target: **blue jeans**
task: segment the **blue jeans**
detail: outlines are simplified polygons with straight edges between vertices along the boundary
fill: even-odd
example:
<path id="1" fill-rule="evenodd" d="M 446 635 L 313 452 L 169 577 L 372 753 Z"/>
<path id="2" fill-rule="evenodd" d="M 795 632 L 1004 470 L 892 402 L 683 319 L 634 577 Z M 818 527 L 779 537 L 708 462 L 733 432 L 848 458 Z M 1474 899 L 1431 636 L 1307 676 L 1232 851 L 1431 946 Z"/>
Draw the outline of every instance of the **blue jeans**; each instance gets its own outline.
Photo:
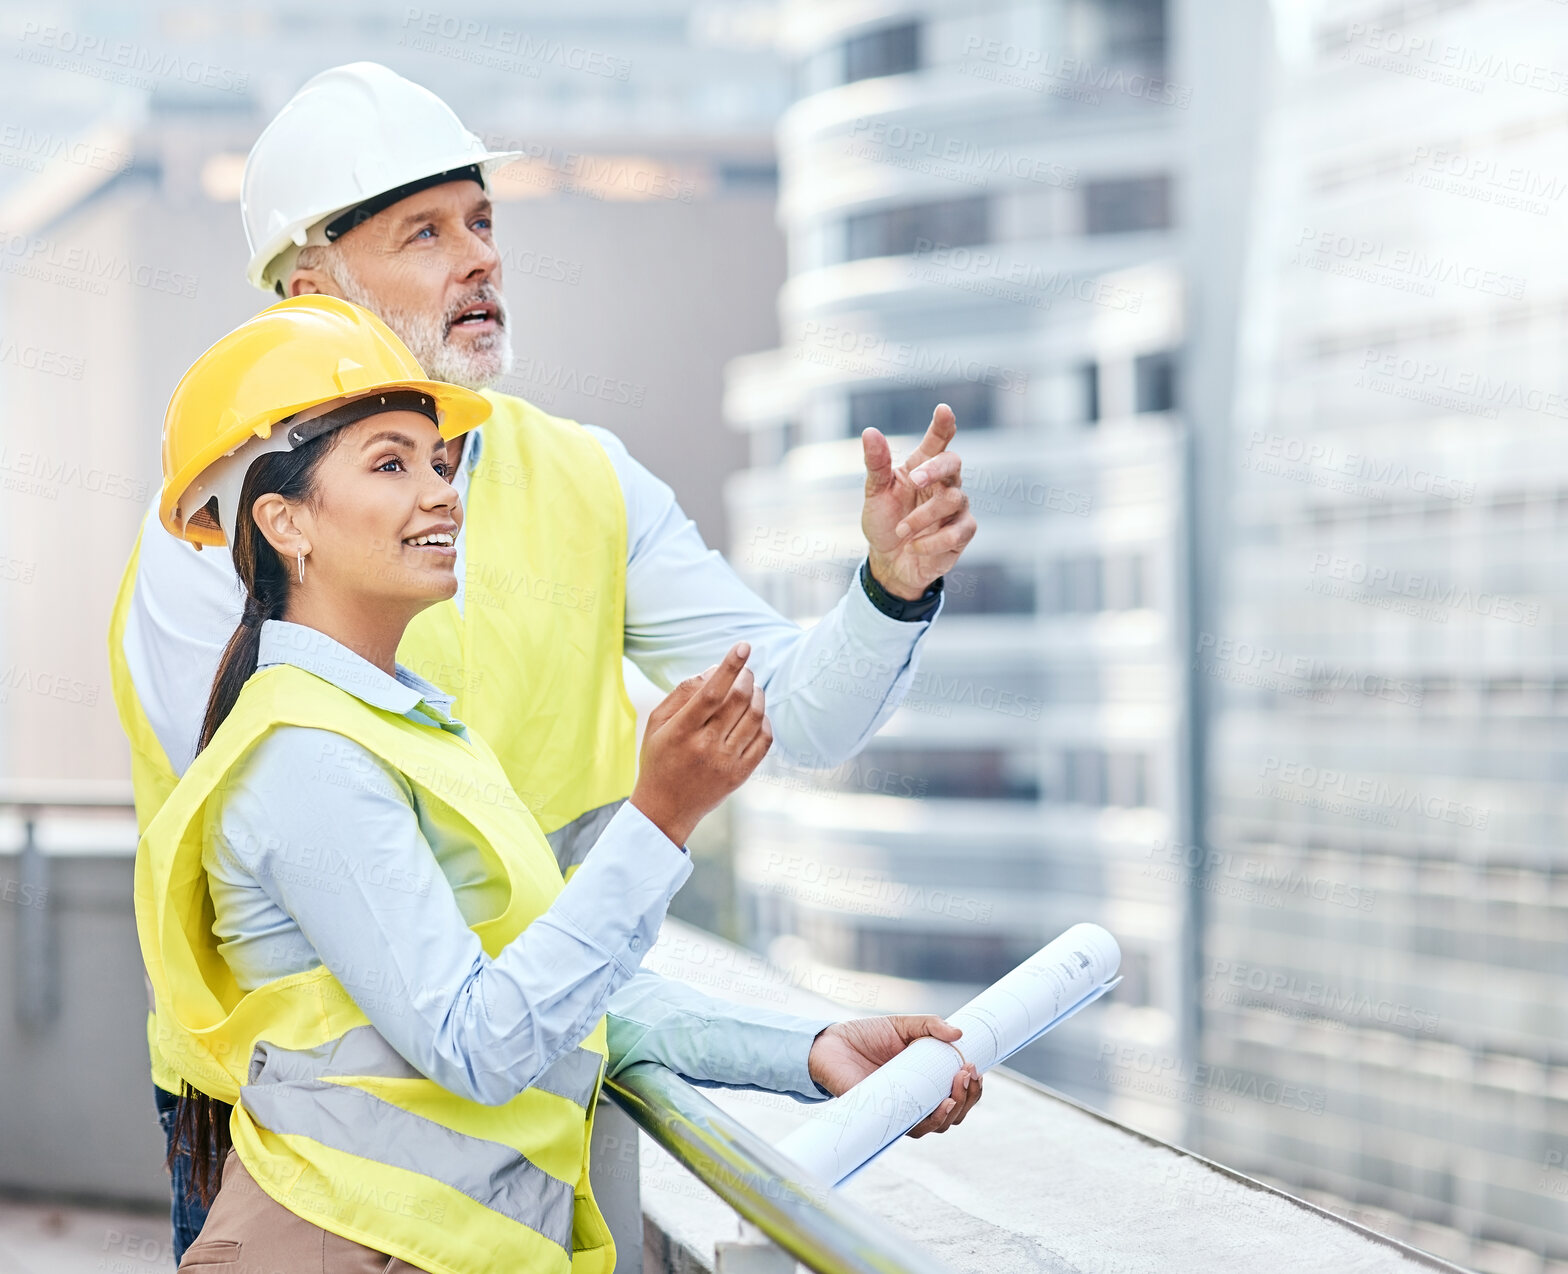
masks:
<path id="1" fill-rule="evenodd" d="M 192 1160 L 188 1151 L 182 1151 L 170 1159 L 171 1171 L 173 1251 L 176 1266 L 199 1234 L 205 1222 L 208 1209 L 201 1202 L 191 1185 Z M 155 1085 L 155 1097 L 159 1121 L 165 1136 L 166 1149 L 172 1152 L 176 1110 L 178 1097 Z"/>

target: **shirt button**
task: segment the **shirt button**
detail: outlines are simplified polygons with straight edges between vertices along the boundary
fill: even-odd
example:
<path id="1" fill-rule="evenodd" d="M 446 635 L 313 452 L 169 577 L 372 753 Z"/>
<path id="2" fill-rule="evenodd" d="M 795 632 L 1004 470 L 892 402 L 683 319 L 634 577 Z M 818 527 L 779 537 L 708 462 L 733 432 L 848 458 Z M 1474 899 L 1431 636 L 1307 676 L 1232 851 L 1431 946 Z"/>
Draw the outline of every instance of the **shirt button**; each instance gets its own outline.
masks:
<path id="1" fill-rule="evenodd" d="M 633 935 L 630 939 L 628 944 L 631 951 L 637 951 L 641 949 L 642 941 L 641 937 Z"/>

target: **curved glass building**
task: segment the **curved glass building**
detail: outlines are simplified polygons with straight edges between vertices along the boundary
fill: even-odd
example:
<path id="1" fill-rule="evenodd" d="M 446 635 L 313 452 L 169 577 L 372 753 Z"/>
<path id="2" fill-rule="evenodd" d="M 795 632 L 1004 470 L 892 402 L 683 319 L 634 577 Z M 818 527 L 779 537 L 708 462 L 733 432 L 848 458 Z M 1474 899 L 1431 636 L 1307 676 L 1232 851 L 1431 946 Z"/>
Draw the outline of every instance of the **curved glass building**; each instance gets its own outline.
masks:
<path id="1" fill-rule="evenodd" d="M 861 1008 L 949 1010 L 1077 920 L 1099 920 L 1123 939 L 1127 982 L 1117 996 L 1039 1044 L 1024 1066 L 1062 1087 L 1180 1130 L 1181 1104 L 1168 1101 L 1162 1069 L 1183 1065 L 1188 944 L 1185 877 L 1165 860 L 1185 842 L 1185 437 L 1180 413 L 1183 289 L 1174 243 L 1181 88 L 1170 77 L 1161 2 L 1066 3 L 783 6 L 783 39 L 796 70 L 797 97 L 779 126 L 780 209 L 790 273 L 779 299 L 782 347 L 731 363 L 725 414 L 750 439 L 750 468 L 730 483 L 731 559 L 784 614 L 809 621 L 838 599 L 860 560 L 861 430 L 875 425 L 907 453 L 941 401 L 953 407 L 979 534 L 947 584 L 945 605 L 906 703 L 859 759 L 836 768 L 780 763 L 738 798 L 736 881 L 750 940 L 819 988 Z M 851 683 L 869 673 L 849 653 L 822 673 Z"/>

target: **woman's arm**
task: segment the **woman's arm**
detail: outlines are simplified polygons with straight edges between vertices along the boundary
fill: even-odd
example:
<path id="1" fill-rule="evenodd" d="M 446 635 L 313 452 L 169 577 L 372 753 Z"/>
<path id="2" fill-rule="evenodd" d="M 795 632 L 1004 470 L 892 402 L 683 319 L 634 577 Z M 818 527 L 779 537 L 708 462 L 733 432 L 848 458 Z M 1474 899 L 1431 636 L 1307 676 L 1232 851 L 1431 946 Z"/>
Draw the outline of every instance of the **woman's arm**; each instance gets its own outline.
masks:
<path id="1" fill-rule="evenodd" d="M 358 744 L 326 731 L 283 726 L 269 733 L 233 777 L 219 816 L 218 853 L 208 855 L 215 899 L 236 898 L 228 916 L 221 904 L 217 924 L 225 955 L 245 986 L 322 963 L 333 973 L 388 1042 L 419 1072 L 469 1100 L 498 1105 L 525 1089 L 559 1056 L 582 1043 L 604 1013 L 611 994 L 630 979 L 655 939 L 669 901 L 691 871 L 690 859 L 630 803 L 617 812 L 582 866 L 548 910 L 493 959 L 486 955 L 416 816 L 412 792 L 403 777 Z M 453 865 L 469 910 L 484 908 L 485 893 L 472 852 Z M 238 887 L 249 876 L 276 907 L 271 915 Z"/>
<path id="2" fill-rule="evenodd" d="M 655 939 L 670 899 L 692 869 L 681 845 L 697 822 L 751 774 L 771 743 L 763 695 L 743 666 L 749 650 L 742 644 L 709 674 L 686 681 L 648 716 L 635 790 L 550 907 L 492 960 L 468 925 L 496 908 L 498 884 L 461 828 L 422 827 L 405 778 L 362 746 L 334 732 L 283 726 L 270 732 L 226 780 L 214 838 L 203 858 L 212 882 L 220 948 L 244 987 L 322 963 L 332 972 L 391 1045 L 423 1075 L 472 1100 L 499 1105 L 532 1084 L 561 1054 L 584 1040 L 603 1015 L 609 995 L 629 979 Z"/>

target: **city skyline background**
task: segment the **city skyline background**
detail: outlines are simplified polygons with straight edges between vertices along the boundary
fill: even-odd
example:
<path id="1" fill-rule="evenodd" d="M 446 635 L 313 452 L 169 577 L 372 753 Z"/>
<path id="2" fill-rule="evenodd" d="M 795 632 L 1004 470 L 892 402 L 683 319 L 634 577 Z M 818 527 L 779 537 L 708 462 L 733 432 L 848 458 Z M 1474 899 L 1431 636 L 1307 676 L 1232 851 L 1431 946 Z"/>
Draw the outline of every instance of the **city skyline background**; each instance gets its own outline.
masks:
<path id="1" fill-rule="evenodd" d="M 158 431 L 170 386 L 210 340 L 266 302 L 244 284 L 237 176 L 254 135 L 310 73 L 351 57 L 382 61 L 440 93 L 485 140 L 529 152 L 497 180 L 497 220 L 518 365 L 499 389 L 618 432 L 765 599 L 805 623 L 832 606 L 859 563 L 860 430 L 875 424 L 907 449 L 939 400 L 952 404 L 980 532 L 955 573 L 910 698 L 859 759 L 828 770 L 771 761 L 693 843 L 700 869 L 674 910 L 771 958 L 802 984 L 864 1011 L 948 1011 L 1075 921 L 1104 923 L 1123 944 L 1124 986 L 1016 1060 L 1019 1069 L 1122 1119 L 1477 1270 L 1558 1274 L 1568 1267 L 1568 897 L 1563 871 L 1568 649 L 1559 566 L 1568 544 L 1568 408 L 1560 357 L 1568 332 L 1568 12 L 1550 0 L 895 0 L 843 6 L 805 0 L 596 0 L 566 15 L 538 3 L 495 10 L 42 4 L 0 12 L 9 75 L 0 91 L 0 520 L 0 777 L 113 781 L 128 774 L 103 651 L 109 607 L 139 519 L 157 487 Z"/>

